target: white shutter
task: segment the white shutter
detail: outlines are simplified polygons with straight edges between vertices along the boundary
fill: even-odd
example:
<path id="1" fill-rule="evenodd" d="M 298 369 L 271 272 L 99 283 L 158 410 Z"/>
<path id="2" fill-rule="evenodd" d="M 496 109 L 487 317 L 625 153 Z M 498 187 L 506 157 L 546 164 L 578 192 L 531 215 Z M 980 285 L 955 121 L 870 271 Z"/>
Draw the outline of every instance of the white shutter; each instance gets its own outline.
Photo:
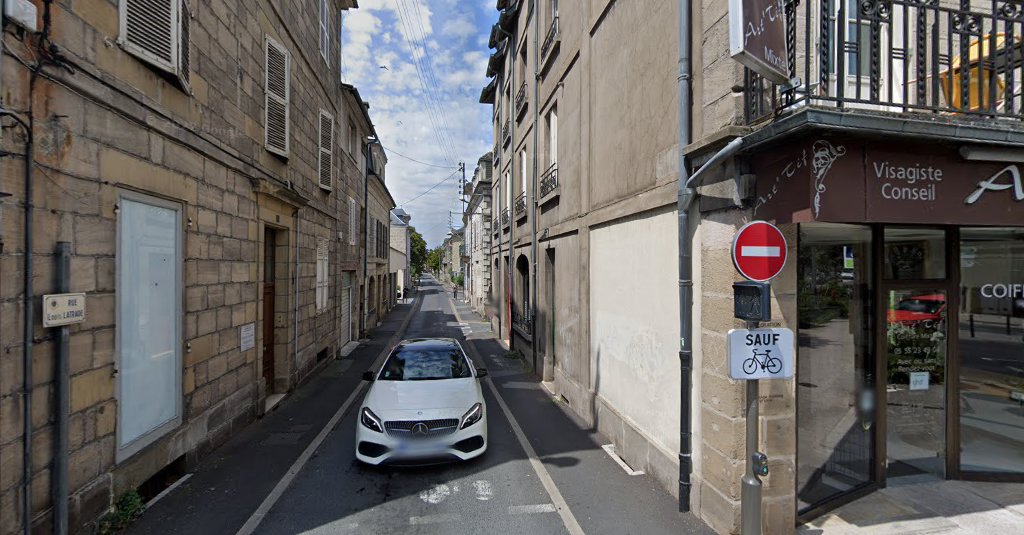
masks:
<path id="1" fill-rule="evenodd" d="M 177 72 L 178 78 L 183 87 L 190 90 L 190 27 L 192 15 L 191 9 L 189 5 L 189 0 L 181 0 L 178 25 L 179 31 L 178 55 Z"/>
<path id="2" fill-rule="evenodd" d="M 284 156 L 288 156 L 290 141 L 290 60 L 289 51 L 268 36 L 265 43 L 265 145 L 268 151 Z"/>
<path id="3" fill-rule="evenodd" d="M 333 158 L 332 154 L 334 129 L 334 123 L 333 116 L 321 108 L 319 116 L 319 147 L 318 168 L 319 184 L 321 188 L 330 191 L 333 186 Z"/>
<path id="4" fill-rule="evenodd" d="M 121 0 L 119 14 L 120 32 L 119 41 L 126 51 L 155 66 L 177 76 L 182 87 L 189 90 L 190 66 L 190 32 L 191 16 L 190 0 Z"/>
<path id="5" fill-rule="evenodd" d="M 325 309 L 328 301 L 328 270 L 329 266 L 328 255 L 328 241 L 323 239 L 318 240 L 316 264 L 316 308 L 318 312 Z"/>
<path id="6" fill-rule="evenodd" d="M 320 52 L 325 62 L 329 65 L 329 53 L 330 41 L 328 0 L 320 0 L 320 22 L 319 26 L 320 30 Z"/>
<path id="7" fill-rule="evenodd" d="M 349 200 L 349 244 L 353 246 L 357 244 L 358 224 L 358 207 L 355 199 L 350 197 Z"/>

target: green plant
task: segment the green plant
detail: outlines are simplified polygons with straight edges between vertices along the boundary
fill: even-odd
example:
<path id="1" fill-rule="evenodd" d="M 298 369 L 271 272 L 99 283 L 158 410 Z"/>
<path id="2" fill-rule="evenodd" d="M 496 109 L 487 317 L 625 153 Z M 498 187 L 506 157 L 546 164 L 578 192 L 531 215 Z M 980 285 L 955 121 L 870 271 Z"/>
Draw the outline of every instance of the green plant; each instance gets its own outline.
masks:
<path id="1" fill-rule="evenodd" d="M 98 533 L 101 535 L 113 534 L 125 529 L 141 515 L 145 507 L 140 494 L 134 488 L 121 496 L 114 504 L 111 509 L 100 522 L 98 526 Z"/>

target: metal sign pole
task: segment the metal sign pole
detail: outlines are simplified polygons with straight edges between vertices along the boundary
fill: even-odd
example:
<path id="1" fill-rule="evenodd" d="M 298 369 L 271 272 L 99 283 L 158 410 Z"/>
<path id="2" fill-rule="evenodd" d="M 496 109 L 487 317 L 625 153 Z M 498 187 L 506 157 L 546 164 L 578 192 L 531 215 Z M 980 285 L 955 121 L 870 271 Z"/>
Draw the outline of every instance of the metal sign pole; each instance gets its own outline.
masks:
<path id="1" fill-rule="evenodd" d="M 755 458 L 758 448 L 759 392 L 759 383 L 757 379 L 746 381 L 746 400 L 747 404 L 746 419 L 746 471 L 742 479 L 741 502 L 742 535 L 761 535 L 761 517 L 762 483 L 755 471 Z M 759 322 L 747 322 L 747 329 L 755 329 L 759 326 Z"/>

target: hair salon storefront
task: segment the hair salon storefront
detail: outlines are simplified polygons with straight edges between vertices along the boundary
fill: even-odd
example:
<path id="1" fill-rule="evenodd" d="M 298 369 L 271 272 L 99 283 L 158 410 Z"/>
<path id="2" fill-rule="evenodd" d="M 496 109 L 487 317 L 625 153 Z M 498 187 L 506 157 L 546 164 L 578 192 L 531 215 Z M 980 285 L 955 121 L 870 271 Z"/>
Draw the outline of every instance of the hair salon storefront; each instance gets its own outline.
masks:
<path id="1" fill-rule="evenodd" d="M 805 518 L 903 477 L 1024 481 L 1024 183 L 1018 163 L 978 160 L 978 151 L 960 150 L 960 146 L 822 135 L 801 138 L 752 157 L 750 163 L 757 175 L 755 218 L 797 226 L 796 328 L 798 335 L 796 390 L 797 419 L 796 504 L 798 515 Z"/>

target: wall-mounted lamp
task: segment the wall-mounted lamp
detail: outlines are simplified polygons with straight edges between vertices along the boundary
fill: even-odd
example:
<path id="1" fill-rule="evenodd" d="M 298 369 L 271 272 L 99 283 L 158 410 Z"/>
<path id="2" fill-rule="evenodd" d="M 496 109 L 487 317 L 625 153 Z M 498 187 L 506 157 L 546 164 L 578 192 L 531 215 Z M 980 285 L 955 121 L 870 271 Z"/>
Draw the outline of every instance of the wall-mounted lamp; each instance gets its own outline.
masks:
<path id="1" fill-rule="evenodd" d="M 964 159 L 970 161 L 986 161 L 995 162 L 1024 163 L 1024 149 L 1018 148 L 988 146 L 982 145 L 966 145 L 960 147 L 959 152 Z"/>

